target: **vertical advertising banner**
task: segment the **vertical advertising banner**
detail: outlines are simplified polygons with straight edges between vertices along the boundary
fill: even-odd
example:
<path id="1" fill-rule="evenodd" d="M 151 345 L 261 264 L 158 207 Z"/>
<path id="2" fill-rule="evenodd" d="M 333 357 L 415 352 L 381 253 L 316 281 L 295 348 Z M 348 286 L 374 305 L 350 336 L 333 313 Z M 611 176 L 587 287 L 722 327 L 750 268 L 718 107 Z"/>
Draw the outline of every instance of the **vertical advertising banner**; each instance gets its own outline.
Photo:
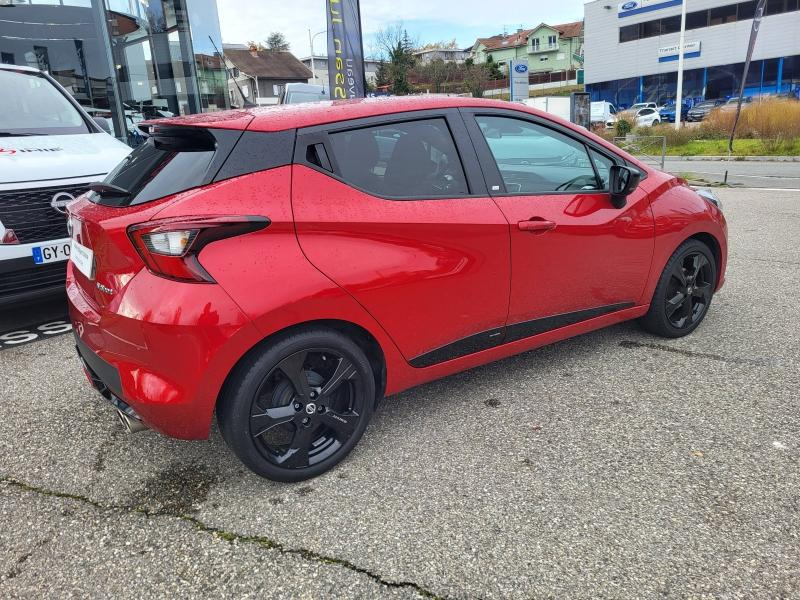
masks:
<path id="1" fill-rule="evenodd" d="M 510 72 L 509 78 L 510 82 L 510 100 L 513 102 L 519 102 L 525 99 L 529 98 L 529 79 L 528 58 L 516 58 L 511 61 L 509 66 Z"/>
<path id="2" fill-rule="evenodd" d="M 359 98 L 366 94 L 359 4 L 358 0 L 326 0 L 328 43 L 328 64 L 330 95 L 332 100 Z"/>
<path id="3" fill-rule="evenodd" d="M 766 3 L 766 0 L 758 0 L 755 13 L 752 24 L 751 32 L 742 75 L 738 98 L 737 107 L 728 145 L 729 153 L 732 153 L 733 140 L 740 116 L 742 103 L 742 98 L 752 57 L 760 26 L 761 21 L 763 17 Z"/>

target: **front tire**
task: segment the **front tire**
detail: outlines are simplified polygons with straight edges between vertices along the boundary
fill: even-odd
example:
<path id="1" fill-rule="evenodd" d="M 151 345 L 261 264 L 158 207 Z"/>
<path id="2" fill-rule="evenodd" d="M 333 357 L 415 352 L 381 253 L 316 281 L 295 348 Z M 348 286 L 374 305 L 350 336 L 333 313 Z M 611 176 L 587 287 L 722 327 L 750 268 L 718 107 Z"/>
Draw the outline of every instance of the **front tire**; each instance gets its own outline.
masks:
<path id="1" fill-rule="evenodd" d="M 220 396 L 217 412 L 221 432 L 228 446 L 247 467 L 259 475 L 276 481 L 291 482 L 304 480 L 320 475 L 342 461 L 358 442 L 371 419 L 376 397 L 374 376 L 368 360 L 361 348 L 341 333 L 325 328 L 314 328 L 281 338 L 255 351 L 236 367 Z"/>
<path id="2" fill-rule="evenodd" d="M 698 240 L 690 239 L 683 243 L 673 254 L 667 263 L 657 285 L 647 314 L 639 320 L 645 330 L 663 337 L 675 338 L 687 335 L 696 329 L 705 317 L 712 299 L 716 282 L 716 262 L 713 254 L 707 246 Z"/>

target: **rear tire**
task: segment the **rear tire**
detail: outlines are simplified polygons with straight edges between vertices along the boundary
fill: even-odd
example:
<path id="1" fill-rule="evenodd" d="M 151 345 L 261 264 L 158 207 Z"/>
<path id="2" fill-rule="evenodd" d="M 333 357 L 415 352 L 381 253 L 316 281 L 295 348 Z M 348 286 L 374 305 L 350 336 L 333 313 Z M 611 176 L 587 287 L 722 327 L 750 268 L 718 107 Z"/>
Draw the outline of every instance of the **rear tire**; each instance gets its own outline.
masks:
<path id="1" fill-rule="evenodd" d="M 667 262 L 655 290 L 648 313 L 638 321 L 645 330 L 663 337 L 675 338 L 687 335 L 697 328 L 706 315 L 712 299 L 716 282 L 716 262 L 712 251 L 703 243 L 692 238 L 680 245 Z"/>
<path id="2" fill-rule="evenodd" d="M 219 426 L 227 445 L 246 466 L 257 474 L 276 481 L 289 482 L 305 480 L 322 474 L 345 458 L 360 439 L 372 416 L 376 394 L 374 377 L 369 361 L 360 347 L 343 334 L 326 328 L 314 328 L 280 338 L 256 350 L 236 367 L 221 393 L 217 408 Z"/>

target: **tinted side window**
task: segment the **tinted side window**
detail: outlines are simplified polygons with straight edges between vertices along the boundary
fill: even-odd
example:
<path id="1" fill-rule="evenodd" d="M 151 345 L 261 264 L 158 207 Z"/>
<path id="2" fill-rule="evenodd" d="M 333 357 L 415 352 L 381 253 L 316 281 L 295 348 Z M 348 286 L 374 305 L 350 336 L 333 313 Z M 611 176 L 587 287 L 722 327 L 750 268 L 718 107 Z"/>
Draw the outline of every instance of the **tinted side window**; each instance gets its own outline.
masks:
<path id="1" fill-rule="evenodd" d="M 583 144 L 567 136 L 538 125 L 512 117 L 477 116 L 476 120 L 495 160 L 508 193 L 520 193 L 537 194 L 561 191 L 595 190 L 600 189 L 589 157 Z"/>
<path id="2" fill-rule="evenodd" d="M 465 195 L 469 193 L 463 169 L 453 139 L 444 118 L 434 118 L 362 128 L 330 134 L 329 138 L 341 176 L 347 183 L 379 196 L 420 198 L 441 197 Z"/>

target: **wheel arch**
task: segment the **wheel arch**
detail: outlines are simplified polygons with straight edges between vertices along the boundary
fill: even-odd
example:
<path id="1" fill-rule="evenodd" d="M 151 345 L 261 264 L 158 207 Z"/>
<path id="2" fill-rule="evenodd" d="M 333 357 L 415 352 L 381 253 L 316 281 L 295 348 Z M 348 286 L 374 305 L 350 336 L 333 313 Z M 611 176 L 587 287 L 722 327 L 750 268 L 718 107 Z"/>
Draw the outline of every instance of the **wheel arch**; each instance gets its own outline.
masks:
<path id="1" fill-rule="evenodd" d="M 698 232 L 686 238 L 687 239 L 680 243 L 682 244 L 691 239 L 694 239 L 699 241 L 708 247 L 712 251 L 715 261 L 716 274 L 715 289 L 719 287 L 720 280 L 722 276 L 722 271 L 721 267 L 722 259 L 721 247 L 718 239 L 713 234 L 706 232 Z"/>
<path id="2" fill-rule="evenodd" d="M 364 352 L 371 365 L 375 379 L 376 399 L 376 404 L 382 399 L 386 389 L 387 373 L 386 357 L 380 344 L 373 334 L 362 326 L 349 321 L 337 319 L 316 319 L 293 324 L 273 332 L 260 340 L 240 356 L 226 376 L 215 401 L 215 407 L 220 397 L 239 366 L 254 353 L 259 351 L 264 347 L 282 338 L 313 328 L 328 328 L 345 335 L 357 344 Z"/>

